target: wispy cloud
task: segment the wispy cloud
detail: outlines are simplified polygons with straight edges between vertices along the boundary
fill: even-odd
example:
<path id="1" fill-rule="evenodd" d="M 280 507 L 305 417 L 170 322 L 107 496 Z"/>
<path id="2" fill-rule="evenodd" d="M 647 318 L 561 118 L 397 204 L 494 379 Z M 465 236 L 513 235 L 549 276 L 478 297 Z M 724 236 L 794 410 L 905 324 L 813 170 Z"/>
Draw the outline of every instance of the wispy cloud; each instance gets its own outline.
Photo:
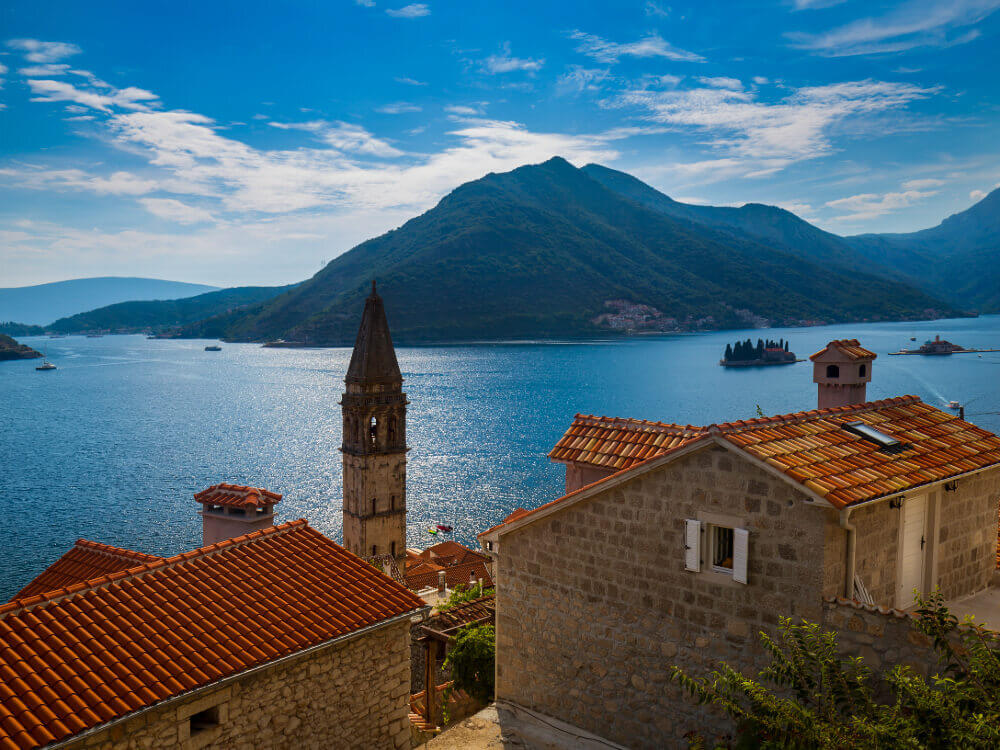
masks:
<path id="1" fill-rule="evenodd" d="M 423 3 L 414 3 L 399 8 L 386 10 L 386 14 L 395 18 L 403 18 L 410 19 L 422 17 L 430 15 L 431 11 L 428 5 Z"/>
<path id="2" fill-rule="evenodd" d="M 163 219 L 183 224 L 196 224 L 216 221 L 213 215 L 205 209 L 189 205 L 175 199 L 159 198 L 144 198 L 139 201 L 151 214 Z"/>
<path id="3" fill-rule="evenodd" d="M 416 86 L 426 86 L 428 83 L 421 81 L 408 77 L 395 77 L 394 80 L 399 83 L 407 85 Z"/>
<path id="4" fill-rule="evenodd" d="M 91 175 L 80 169 L 65 169 L 59 170 L 47 169 L 36 167 L 1 168 L 0 175 L 8 182 L 24 188 L 43 190 L 81 190 L 101 195 L 134 196 L 147 194 L 157 189 L 157 183 L 151 180 L 140 178 L 128 172 L 118 170 L 107 177 Z"/>
<path id="5" fill-rule="evenodd" d="M 3 88 L 4 80 L 3 76 L 8 72 L 8 68 L 2 63 L 0 63 L 0 88 Z"/>
<path id="6" fill-rule="evenodd" d="M 691 62 L 704 62 L 705 58 L 697 54 L 675 47 L 664 40 L 657 33 L 652 33 L 637 41 L 625 43 L 617 43 L 575 29 L 568 35 L 579 43 L 576 50 L 603 63 L 610 64 L 618 62 L 620 58 L 628 56 L 641 58 L 660 57 L 676 61 Z"/>
<path id="7" fill-rule="evenodd" d="M 696 80 L 707 86 L 715 88 L 722 88 L 737 91 L 743 90 L 743 84 L 739 79 L 728 77 L 700 77 Z"/>
<path id="8" fill-rule="evenodd" d="M 449 105 L 444 107 L 445 112 L 458 116 L 476 116 L 482 114 L 482 108 L 463 105 Z"/>
<path id="9" fill-rule="evenodd" d="M 33 39 L 11 39 L 6 42 L 8 47 L 23 52 L 26 60 L 33 63 L 55 63 L 63 59 L 80 53 L 81 49 L 77 45 L 63 42 L 52 42 Z"/>
<path id="10" fill-rule="evenodd" d="M 796 10 L 818 9 L 832 7 L 846 2 L 846 0 L 793 0 L 793 5 Z"/>
<path id="11" fill-rule="evenodd" d="M 375 0 L 355 0 L 356 4 L 363 7 L 373 7 L 376 5 Z"/>
<path id="12" fill-rule="evenodd" d="M 422 110 L 421 106 L 407 102 L 395 102 L 376 108 L 376 111 L 384 114 L 400 114 L 418 112 Z"/>
<path id="13" fill-rule="evenodd" d="M 587 68 L 579 65 L 571 65 L 566 71 L 557 78 L 557 90 L 561 93 L 579 93 L 585 91 L 594 91 L 599 90 L 601 84 L 608 76 L 610 72 L 606 69 Z"/>
<path id="14" fill-rule="evenodd" d="M 501 48 L 501 53 L 489 56 L 482 61 L 482 69 L 491 74 L 500 74 L 518 71 L 536 72 L 544 66 L 544 59 L 522 58 L 511 56 L 510 42 L 505 42 Z"/>
<path id="15" fill-rule="evenodd" d="M 304 131 L 314 133 L 324 142 L 338 151 L 383 158 L 393 158 L 402 156 L 403 152 L 391 145 L 386 141 L 377 137 L 361 126 L 338 121 L 334 122 L 317 120 L 313 121 L 294 123 L 270 122 L 269 125 L 279 129 Z"/>
<path id="16" fill-rule="evenodd" d="M 67 82 L 48 79 L 37 79 L 29 78 L 28 83 L 33 95 L 32 101 L 41 102 L 71 102 L 109 113 L 116 106 L 130 109 L 145 110 L 158 103 L 158 96 L 140 88 L 130 87 L 99 92 L 92 89 L 81 88 Z"/>
<path id="17" fill-rule="evenodd" d="M 880 194 L 868 193 L 855 195 L 826 202 L 826 206 L 835 210 L 847 212 L 834 217 L 833 221 L 848 222 L 857 222 L 869 220 L 910 206 L 937 194 L 937 190 L 906 189 L 907 185 L 903 185 L 903 190 L 896 192 L 888 192 Z"/>
<path id="18" fill-rule="evenodd" d="M 663 5 L 652 0 L 647 0 L 645 7 L 645 12 L 647 16 L 662 17 L 666 17 L 670 15 L 670 7 L 664 7 Z"/>
<path id="19" fill-rule="evenodd" d="M 829 57 L 898 52 L 922 46 L 946 47 L 968 42 L 980 36 L 978 30 L 971 28 L 1000 8 L 1000 0 L 950 0 L 946 3 L 935 0 L 908 0 L 882 16 L 862 18 L 822 33 L 791 32 L 786 35 L 794 47 L 807 50 Z"/>

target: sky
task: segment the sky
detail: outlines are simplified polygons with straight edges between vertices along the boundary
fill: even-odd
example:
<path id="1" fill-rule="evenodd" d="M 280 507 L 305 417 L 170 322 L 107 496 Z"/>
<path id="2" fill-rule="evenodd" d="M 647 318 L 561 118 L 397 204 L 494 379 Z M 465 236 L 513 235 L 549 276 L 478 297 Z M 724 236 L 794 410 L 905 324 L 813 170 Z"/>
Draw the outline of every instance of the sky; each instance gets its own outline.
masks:
<path id="1" fill-rule="evenodd" d="M 1000 183 L 1000 0 L 905 0 L 893 3 L 864 0 L 533 2 L 322 0 L 311 2 L 74 2 L 5 0 L 0 9 L 0 288 L 101 275 L 146 276 L 226 286 L 283 284 L 302 280 L 359 242 L 399 226 L 468 180 L 561 155 L 579 167 L 593 161 L 634 174 L 677 200 L 722 205 L 773 203 L 837 234 L 917 230 L 969 207 Z"/>

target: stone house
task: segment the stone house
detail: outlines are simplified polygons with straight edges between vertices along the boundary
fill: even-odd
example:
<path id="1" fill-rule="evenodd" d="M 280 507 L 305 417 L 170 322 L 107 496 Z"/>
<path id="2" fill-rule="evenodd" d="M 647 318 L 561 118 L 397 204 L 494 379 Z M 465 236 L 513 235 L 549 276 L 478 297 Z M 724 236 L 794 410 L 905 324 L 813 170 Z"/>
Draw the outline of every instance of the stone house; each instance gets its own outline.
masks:
<path id="1" fill-rule="evenodd" d="M 988 588 L 994 571 L 1000 479 L 1000 437 L 909 396 L 700 427 L 578 416 L 550 455 L 567 464 L 567 495 L 532 510 L 519 509 L 501 524 L 479 535 L 484 549 L 496 559 L 497 700 L 570 724 L 629 748 L 686 746 L 685 733 L 697 732 L 710 739 L 731 729 L 715 709 L 691 704 L 667 678 L 671 665 L 702 674 L 724 661 L 742 670 L 764 665 L 757 632 L 774 630 L 780 614 L 837 627 L 856 618 L 857 607 L 907 609 L 913 605 L 914 590 L 940 589 L 948 598 L 997 595 Z M 874 356 L 853 340 L 833 343 L 812 360 L 821 402 L 863 394 Z M 850 608 L 847 620 L 836 612 Z"/>
<path id="2" fill-rule="evenodd" d="M 413 593 L 299 520 L 212 544 L 167 559 L 82 540 L 0 610 L 0 748 L 128 748 L 409 748 L 410 620 L 426 615 L 427 606 Z"/>

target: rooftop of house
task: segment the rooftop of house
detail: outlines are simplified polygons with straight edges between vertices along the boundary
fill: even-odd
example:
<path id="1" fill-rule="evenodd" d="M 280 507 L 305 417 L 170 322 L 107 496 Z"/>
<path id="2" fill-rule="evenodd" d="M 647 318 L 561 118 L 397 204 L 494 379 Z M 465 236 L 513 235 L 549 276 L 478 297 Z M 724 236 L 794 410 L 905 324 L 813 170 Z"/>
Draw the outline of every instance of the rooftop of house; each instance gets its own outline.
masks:
<path id="1" fill-rule="evenodd" d="M 391 619 L 407 617 L 426 608 L 421 599 L 300 520 L 163 559 L 151 561 L 0 606 L 0 748 L 34 748 L 64 739 L 177 695 Z"/>
<path id="2" fill-rule="evenodd" d="M 648 458 L 684 444 L 704 433 L 705 428 L 633 419 L 614 418 L 577 414 L 570 427 L 549 454 L 549 458 L 555 461 L 581 463 L 617 471 L 628 468 Z"/>
<path id="3" fill-rule="evenodd" d="M 224 483 L 219 483 L 199 492 L 194 495 L 194 499 L 200 503 L 213 506 L 227 506 L 243 508 L 277 504 L 283 496 L 265 489 Z"/>
<path id="4" fill-rule="evenodd" d="M 447 540 L 420 551 L 408 549 L 405 564 L 405 574 L 406 584 L 412 591 L 438 585 L 438 573 L 444 570 L 446 585 L 449 589 L 459 585 L 468 586 L 471 581 L 482 580 L 484 586 L 491 587 L 493 582 L 488 566 L 489 558 L 482 553 L 471 549 L 455 541 Z"/>
<path id="5" fill-rule="evenodd" d="M 452 636 L 460 629 L 469 625 L 482 623 L 493 622 L 495 615 L 495 593 L 484 596 L 459 604 L 448 609 L 439 611 L 429 617 L 423 624 L 423 628 L 437 636 L 446 638 Z"/>
<path id="6" fill-rule="evenodd" d="M 575 440 L 579 427 L 601 422 L 613 426 L 604 439 L 596 435 L 586 451 L 598 456 L 598 466 L 616 466 L 606 457 L 621 454 L 621 468 L 613 474 L 481 533 L 479 537 L 512 523 L 671 454 L 711 441 L 738 451 L 839 509 L 990 467 L 1000 465 L 1000 437 L 964 420 L 927 404 L 915 396 L 905 396 L 849 406 L 827 408 L 685 429 L 691 436 L 644 453 L 642 458 L 635 458 L 635 440 L 627 433 L 634 430 L 642 440 L 653 423 L 637 422 L 633 429 L 623 420 L 578 416 L 560 443 Z"/>
<path id="7" fill-rule="evenodd" d="M 74 546 L 11 598 L 11 601 L 34 596 L 82 582 L 110 573 L 126 570 L 146 563 L 160 561 L 160 557 L 78 538 Z"/>
<path id="8" fill-rule="evenodd" d="M 826 347 L 810 356 L 810 360 L 815 360 L 830 351 L 833 350 L 851 360 L 872 360 L 877 358 L 877 354 L 862 347 L 857 339 L 831 340 Z"/>

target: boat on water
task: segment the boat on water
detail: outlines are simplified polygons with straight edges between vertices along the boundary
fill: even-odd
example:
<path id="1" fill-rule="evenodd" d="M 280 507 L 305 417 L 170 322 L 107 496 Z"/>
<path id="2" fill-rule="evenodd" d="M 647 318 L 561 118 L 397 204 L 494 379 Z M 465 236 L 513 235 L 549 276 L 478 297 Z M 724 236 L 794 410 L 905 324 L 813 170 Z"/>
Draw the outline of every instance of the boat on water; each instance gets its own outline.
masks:
<path id="1" fill-rule="evenodd" d="M 86 334 L 86 338 L 102 338 L 104 334 L 94 333 L 89 333 L 91 334 Z"/>
<path id="2" fill-rule="evenodd" d="M 958 410 L 961 408 L 961 404 L 957 400 L 952 400 L 948 402 L 948 408 L 954 410 Z"/>
<path id="3" fill-rule="evenodd" d="M 434 535 L 436 535 L 439 533 L 438 529 L 434 527 L 431 527 L 427 529 L 427 533 Z"/>
<path id="4" fill-rule="evenodd" d="M 909 340 L 912 341 L 916 341 L 916 337 L 915 336 L 911 336 Z"/>
<path id="5" fill-rule="evenodd" d="M 55 370 L 58 368 L 46 359 L 44 359 L 41 365 L 36 366 L 36 371 L 46 371 Z"/>
<path id="6" fill-rule="evenodd" d="M 282 339 L 276 339 L 278 340 L 269 341 L 261 345 L 266 348 L 302 348 L 307 346 L 307 344 L 303 342 L 289 341 Z"/>
<path id="7" fill-rule="evenodd" d="M 221 347 L 217 345 L 209 345 L 204 348 L 205 351 L 214 352 L 221 351 Z"/>
<path id="8" fill-rule="evenodd" d="M 442 524 L 437 524 L 436 529 L 441 532 L 449 533 L 453 530 L 453 526 Z"/>

